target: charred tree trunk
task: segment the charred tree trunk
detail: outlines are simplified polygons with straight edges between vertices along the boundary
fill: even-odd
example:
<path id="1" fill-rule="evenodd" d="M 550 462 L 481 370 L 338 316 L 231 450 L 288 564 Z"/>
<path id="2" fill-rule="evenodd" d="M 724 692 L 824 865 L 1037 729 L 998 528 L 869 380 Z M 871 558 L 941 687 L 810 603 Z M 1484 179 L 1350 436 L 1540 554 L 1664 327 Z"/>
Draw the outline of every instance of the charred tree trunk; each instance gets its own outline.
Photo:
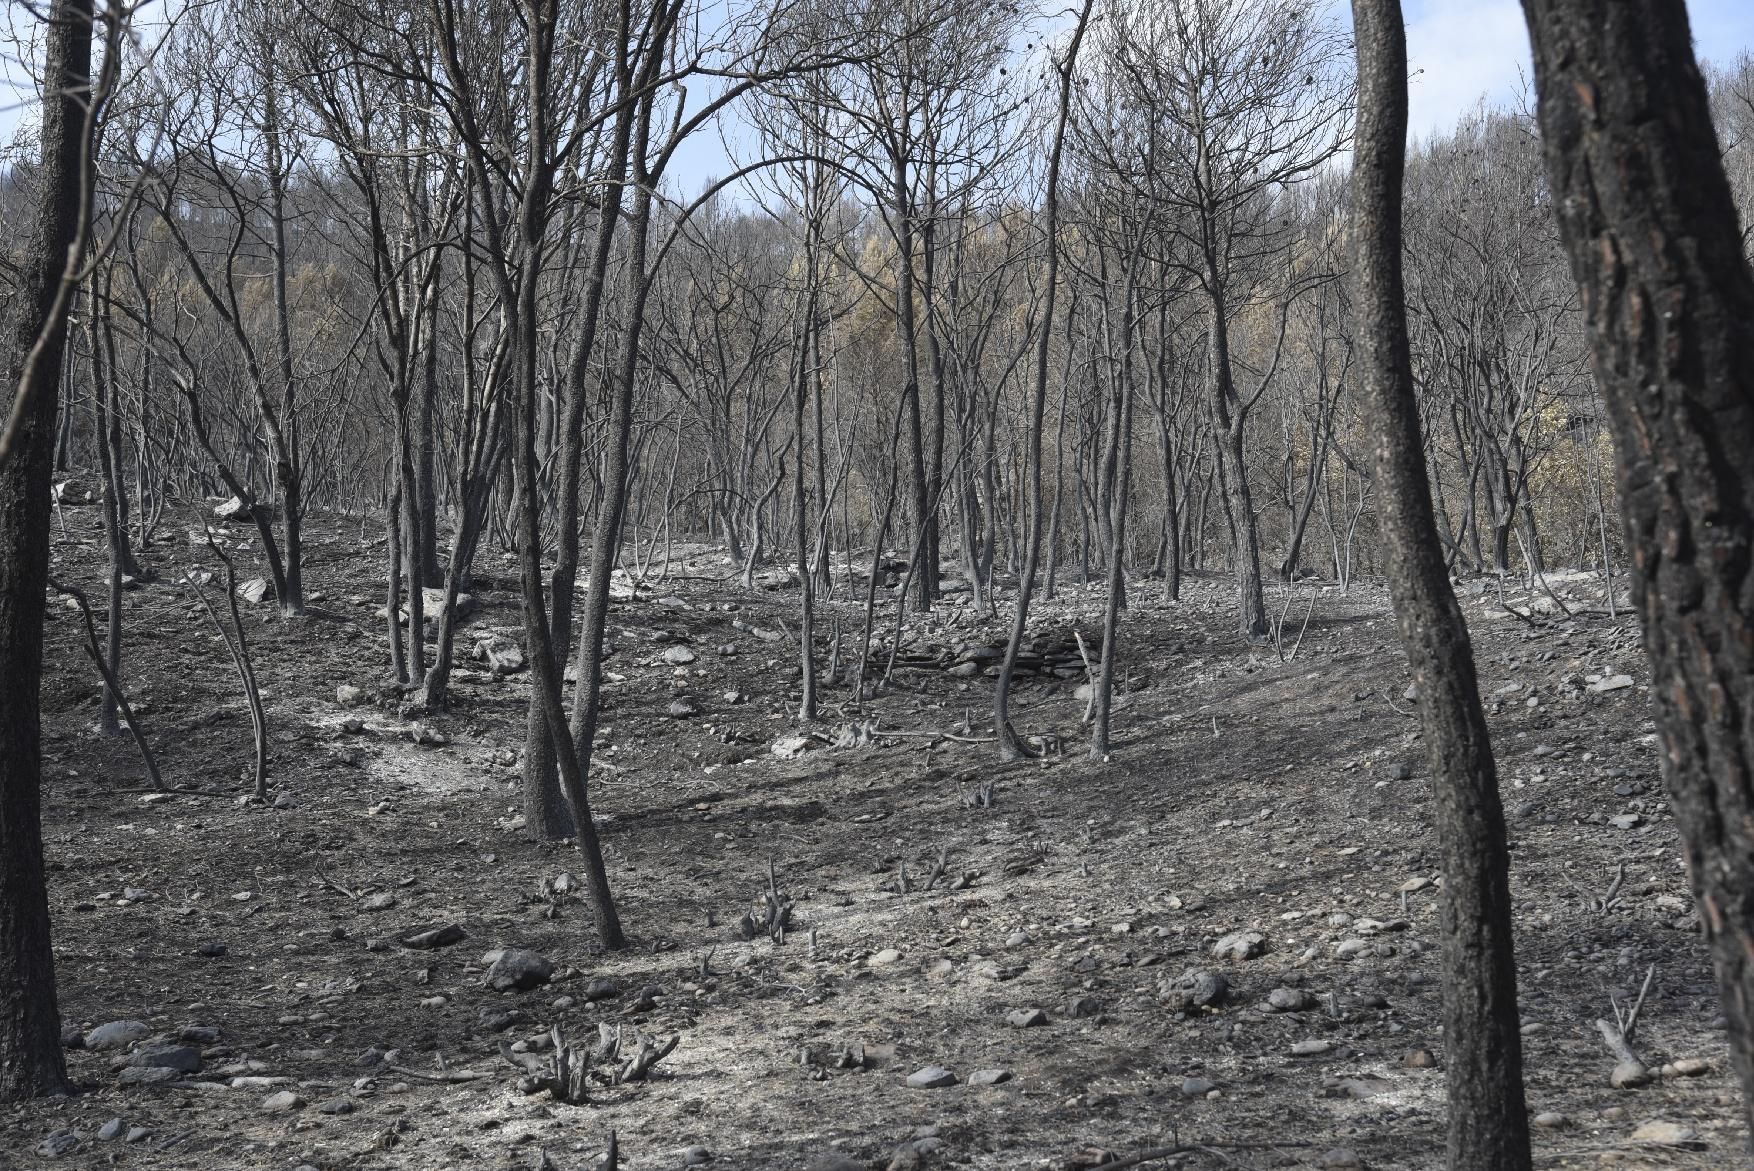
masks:
<path id="1" fill-rule="evenodd" d="M 50 484 L 57 437 L 57 396 L 66 348 L 66 323 L 86 202 L 82 161 L 87 155 L 93 10 L 91 0 L 55 0 L 48 10 L 42 134 L 43 162 L 34 233 L 20 269 L 19 297 L 7 366 L 17 382 L 0 448 L 0 1102 L 66 1092 L 41 836 L 40 688 L 50 529 Z"/>
<path id="2" fill-rule="evenodd" d="M 1553 200 L 1584 308 L 1596 375 L 1612 425 L 1636 608 L 1642 620 L 1666 778 L 1693 889 L 1712 951 L 1746 1112 L 1754 1116 L 1754 846 L 1754 475 L 1749 471 L 1754 432 L 1754 287 L 1683 6 L 1647 0 L 1524 0 L 1534 51 L 1541 128 Z"/>
<path id="3" fill-rule="evenodd" d="M 1444 882 L 1441 899 L 1447 1089 L 1449 1098 L 1448 1165 L 1453 1171 L 1516 1171 L 1530 1166 L 1528 1124 L 1523 1089 L 1505 829 L 1492 749 L 1478 691 L 1469 635 L 1449 581 L 1434 518 L 1412 374 L 1403 289 L 1401 211 L 1407 118 L 1405 35 L 1397 0 L 1353 0 L 1360 80 L 1353 184 L 1358 322 L 1367 417 L 1375 420 L 1374 461 L 1388 581 L 1402 640 L 1418 691 L 1418 705 L 1430 771 Z"/>

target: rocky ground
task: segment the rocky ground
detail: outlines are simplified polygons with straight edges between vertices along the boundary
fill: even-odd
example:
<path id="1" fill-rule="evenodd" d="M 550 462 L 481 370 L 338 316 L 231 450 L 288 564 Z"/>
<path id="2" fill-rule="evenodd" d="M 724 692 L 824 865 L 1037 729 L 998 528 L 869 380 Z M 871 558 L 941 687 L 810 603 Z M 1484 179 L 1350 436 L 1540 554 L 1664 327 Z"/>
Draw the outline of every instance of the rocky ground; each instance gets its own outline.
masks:
<path id="1" fill-rule="evenodd" d="M 211 560 L 182 532 L 146 553 L 161 576 L 127 595 L 127 680 L 170 790 L 152 792 L 131 742 L 94 736 L 97 691 L 73 611 L 51 613 L 46 820 L 61 999 L 78 1094 L 0 1115 L 0 1166 L 167 1168 L 595 1168 L 613 1133 L 623 1168 L 1081 1168 L 1176 1145 L 1203 1148 L 1152 1167 L 1440 1167 L 1444 1113 L 1434 847 L 1416 719 L 1381 590 L 1291 586 L 1284 654 L 1230 637 L 1227 583 L 1196 577 L 1175 606 L 1141 582 L 1125 625 L 1113 760 L 1086 758 L 1074 630 L 1093 648 L 1099 592 L 1072 586 L 1046 604 L 1017 717 L 1054 752 L 1040 762 L 994 763 L 986 654 L 1003 627 L 954 602 L 911 631 L 888 694 L 857 711 L 835 686 L 814 729 L 790 721 L 796 592 L 781 581 L 747 594 L 713 550 L 681 549 L 667 578 L 617 603 L 595 799 L 631 949 L 607 955 L 595 947 L 572 850 L 525 842 L 514 813 L 528 686 L 516 663 L 517 601 L 493 552 L 464 639 L 455 708 L 412 723 L 384 690 L 380 532 L 334 517 L 312 524 L 311 617 L 283 623 L 266 604 L 245 609 L 268 712 L 273 800 L 247 803 L 250 724 L 225 647 L 174 571 Z M 1545 591 L 1467 591 L 1510 818 L 1528 1085 L 1540 1166 L 1723 1167 L 1747 1150 L 1711 980 L 1662 797 L 1635 623 L 1601 614 L 1600 580 L 1572 575 Z M 559 1036 L 594 1046 L 608 1026 L 625 1062 L 643 1039 L 677 1046 L 638 1081 L 589 1080 L 582 1106 L 525 1091 Z M 56 574 L 98 589 L 102 544 L 94 510 L 67 507 L 57 524 Z M 1649 1080 L 1619 1089 L 1594 1022 L 1630 1005 L 1654 968 L 1633 1041 Z M 769 873 L 792 924 L 781 944 L 743 920 L 765 918 Z M 861 599 L 842 587 L 834 601 L 848 662 Z"/>

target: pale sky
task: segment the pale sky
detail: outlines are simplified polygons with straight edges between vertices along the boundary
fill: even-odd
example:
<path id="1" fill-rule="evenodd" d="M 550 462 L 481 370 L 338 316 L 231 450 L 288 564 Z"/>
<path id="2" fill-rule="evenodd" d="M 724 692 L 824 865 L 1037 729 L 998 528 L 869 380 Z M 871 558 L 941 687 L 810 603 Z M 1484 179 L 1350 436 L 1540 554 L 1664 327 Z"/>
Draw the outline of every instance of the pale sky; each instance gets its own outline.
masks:
<path id="1" fill-rule="evenodd" d="M 1410 133 L 1419 140 L 1449 128 L 1484 95 L 1492 102 L 1511 102 L 1530 73 L 1530 45 L 1518 0 L 1405 0 L 1409 61 L 1414 74 L 1409 85 Z M 1754 0 L 1690 0 L 1687 6 L 1694 33 L 1696 53 L 1703 59 L 1728 65 L 1738 54 L 1754 51 Z"/>
<path id="2" fill-rule="evenodd" d="M 1513 102 L 1529 72 L 1529 47 L 1518 0 L 1404 0 L 1410 62 L 1410 131 L 1416 139 L 1425 139 L 1450 127 L 1483 97 L 1494 103 Z M 1688 4 L 1698 55 L 1709 61 L 1726 64 L 1742 53 L 1754 52 L 1754 0 L 1693 0 Z M 668 178 L 682 192 L 696 192 L 708 181 L 731 170 L 716 133 L 700 133 L 676 161 Z M 18 45 L 0 45 L 0 143 L 10 138 L 18 122 L 20 107 L 35 100 L 29 87 L 16 84 L 23 72 L 13 55 Z M 6 18 L 0 21 L 0 32 L 30 24 L 29 9 L 19 0 L 0 0 Z M 1340 2 L 1335 8 L 1341 19 L 1349 19 L 1349 5 Z"/>

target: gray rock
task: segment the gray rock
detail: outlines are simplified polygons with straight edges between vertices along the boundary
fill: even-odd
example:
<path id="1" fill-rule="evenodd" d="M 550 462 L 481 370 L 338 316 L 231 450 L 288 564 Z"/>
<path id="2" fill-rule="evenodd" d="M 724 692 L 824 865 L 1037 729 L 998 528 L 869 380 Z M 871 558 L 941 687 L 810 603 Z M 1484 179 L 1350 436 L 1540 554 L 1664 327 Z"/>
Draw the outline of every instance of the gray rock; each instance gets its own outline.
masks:
<path id="1" fill-rule="evenodd" d="M 936 1089 L 955 1085 L 957 1079 L 953 1072 L 942 1067 L 928 1066 L 909 1075 L 906 1080 L 906 1084 L 909 1088 L 922 1089 Z"/>
<path id="2" fill-rule="evenodd" d="M 1211 955 L 1218 959 L 1227 959 L 1240 962 L 1255 958 L 1265 953 L 1267 949 L 1267 937 L 1259 931 L 1248 930 L 1229 933 L 1222 937 L 1213 947 Z"/>
<path id="3" fill-rule="evenodd" d="M 353 685 L 341 684 L 336 687 L 336 703 L 343 707 L 354 707 L 363 704 L 367 698 L 363 689 Z"/>
<path id="4" fill-rule="evenodd" d="M 236 592 L 239 599 L 252 604 L 259 604 L 268 598 L 273 592 L 271 583 L 266 578 L 258 577 L 247 580 L 238 586 Z"/>
<path id="5" fill-rule="evenodd" d="M 166 1068 L 185 1073 L 196 1073 L 201 1067 L 201 1057 L 198 1049 L 187 1045 L 150 1047 L 134 1054 L 129 1062 L 130 1066 L 138 1068 Z"/>
<path id="6" fill-rule="evenodd" d="M 79 1139 L 73 1131 L 62 1130 L 52 1132 L 36 1147 L 36 1153 L 48 1157 L 58 1157 L 74 1150 L 78 1145 Z"/>
<path id="7" fill-rule="evenodd" d="M 500 635 L 494 635 L 477 642 L 475 646 L 475 658 L 486 662 L 492 672 L 503 675 L 522 671 L 528 663 L 522 647 L 510 638 Z"/>
<path id="8" fill-rule="evenodd" d="M 586 1000 L 594 1002 L 601 1000 L 612 999 L 620 995 L 620 990 L 613 980 L 602 977 L 592 979 L 587 985 L 584 994 Z"/>
<path id="9" fill-rule="evenodd" d="M 394 908 L 397 904 L 397 899 L 394 893 L 386 891 L 373 893 L 359 902 L 359 909 L 366 912 L 379 912 Z"/>
<path id="10" fill-rule="evenodd" d="M 127 1048 L 151 1035 L 151 1028 L 144 1022 L 132 1020 L 119 1020 L 100 1025 L 84 1035 L 84 1047 L 89 1050 L 101 1051 Z"/>
<path id="11" fill-rule="evenodd" d="M 1532 1120 L 1533 1125 L 1546 1129 L 1557 1129 L 1566 1127 L 1569 1123 L 1569 1119 L 1565 1114 L 1554 1111 L 1547 1111 L 1536 1114 Z"/>
<path id="12" fill-rule="evenodd" d="M 1173 979 L 1164 979 L 1159 986 L 1160 997 L 1169 1008 L 1181 1011 L 1215 1007 L 1224 1002 L 1229 990 L 1228 980 L 1222 974 L 1202 969 L 1189 969 Z"/>
<path id="13" fill-rule="evenodd" d="M 291 1112 L 303 1107 L 306 1103 L 298 1094 L 291 1090 L 280 1090 L 268 1095 L 262 1100 L 261 1108 L 264 1112 L 275 1113 Z"/>
<path id="14" fill-rule="evenodd" d="M 1651 1120 L 1636 1128 L 1631 1136 L 1633 1142 L 1656 1146 L 1695 1147 L 1703 1146 L 1693 1128 L 1671 1121 Z"/>
<path id="15" fill-rule="evenodd" d="M 1181 1083 L 1180 1091 L 1183 1096 L 1191 1098 L 1203 1097 L 1216 1088 L 1216 1083 L 1208 1079 L 1200 1077 L 1188 1077 Z"/>
<path id="16" fill-rule="evenodd" d="M 524 991 L 548 983 L 553 973 L 553 963 L 545 957 L 532 951 L 514 948 L 503 951 L 490 967 L 485 978 L 488 985 L 498 991 Z"/>
<path id="17" fill-rule="evenodd" d="M 697 657 L 695 653 L 689 647 L 677 644 L 667 647 L 662 656 L 664 662 L 672 666 L 683 666 L 694 663 Z"/>
<path id="18" fill-rule="evenodd" d="M 130 1067 L 122 1070 L 118 1079 L 119 1084 L 135 1086 L 161 1085 L 179 1081 L 185 1076 L 183 1071 L 163 1066 L 148 1066 L 146 1067 Z"/>
<path id="19" fill-rule="evenodd" d="M 702 709 L 698 701 L 690 697 L 682 696 L 672 701 L 666 708 L 666 714 L 672 718 L 686 718 L 699 715 Z"/>
<path id="20" fill-rule="evenodd" d="M 1604 693 L 1631 688 L 1635 682 L 1631 676 L 1623 674 L 1617 674 L 1605 677 L 1590 686 L 1590 690 L 1600 693 Z"/>
<path id="21" fill-rule="evenodd" d="M 1268 997 L 1268 1004 L 1275 1012 L 1300 1012 L 1316 1007 L 1317 1002 L 1315 998 L 1302 990 L 1280 987 L 1272 990 Z"/>
<path id="22" fill-rule="evenodd" d="M 136 1125 L 129 1128 L 123 1141 L 128 1144 L 134 1144 L 142 1142 L 151 1136 L 153 1132 L 149 1128 Z"/>
<path id="23" fill-rule="evenodd" d="M 1031 1008 L 1014 1010 L 1007 1015 L 1007 1021 L 1012 1027 L 1021 1028 L 1027 1028 L 1044 1026 L 1049 1023 L 1048 1015 L 1040 1009 Z"/>
<path id="24" fill-rule="evenodd" d="M 452 945 L 468 937 L 460 925 L 449 924 L 443 926 L 426 929 L 403 937 L 399 941 L 403 947 L 420 950 L 425 950 Z"/>
<path id="25" fill-rule="evenodd" d="M 683 1149 L 678 1154 L 679 1164 L 684 1167 L 702 1166 L 713 1161 L 713 1155 L 705 1146 L 695 1145 Z"/>
<path id="26" fill-rule="evenodd" d="M 969 1086 L 992 1086 L 1002 1084 L 1011 1080 L 1013 1075 L 1008 1069 L 985 1069 L 972 1072 L 966 1081 Z"/>
<path id="27" fill-rule="evenodd" d="M 350 1114 L 355 1111 L 355 1104 L 350 1098 L 339 1097 L 322 1102 L 317 1106 L 317 1110 L 324 1115 L 336 1116 Z"/>
<path id="28" fill-rule="evenodd" d="M 1328 1053 L 1335 1048 L 1334 1042 L 1328 1039 L 1316 1038 L 1298 1041 L 1292 1045 L 1291 1052 L 1293 1056 L 1316 1056 Z"/>
<path id="29" fill-rule="evenodd" d="M 1066 1015 L 1074 1019 L 1088 1019 L 1101 1015 L 1103 1007 L 1100 1001 L 1093 997 L 1081 996 L 1075 998 L 1069 1002 L 1066 1008 Z"/>
<path id="30" fill-rule="evenodd" d="M 104 1123 L 97 1131 L 95 1137 L 100 1141 L 109 1142 L 122 1138 L 128 1129 L 126 1124 L 122 1118 L 116 1117 Z"/>

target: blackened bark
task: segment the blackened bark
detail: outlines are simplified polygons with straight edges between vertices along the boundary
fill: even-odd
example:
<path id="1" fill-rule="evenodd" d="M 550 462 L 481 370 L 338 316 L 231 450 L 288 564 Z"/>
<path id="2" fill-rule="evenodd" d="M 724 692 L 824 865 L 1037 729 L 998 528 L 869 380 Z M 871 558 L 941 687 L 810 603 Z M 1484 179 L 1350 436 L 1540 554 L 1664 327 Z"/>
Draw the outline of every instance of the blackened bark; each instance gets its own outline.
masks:
<path id="1" fill-rule="evenodd" d="M 1418 707 L 1431 775 L 1444 884 L 1440 902 L 1443 932 L 1444 1028 L 1449 1105 L 1448 1166 L 1454 1171 L 1516 1171 L 1530 1166 L 1528 1124 L 1523 1090 L 1504 820 L 1491 745 L 1477 687 L 1470 638 L 1448 578 L 1433 510 L 1412 376 L 1401 268 L 1401 211 L 1407 122 L 1406 49 L 1399 0 L 1353 0 L 1359 87 L 1353 190 L 1355 272 L 1365 417 L 1375 421 L 1373 451 L 1388 582 L 1402 640 L 1418 691 Z"/>
<path id="2" fill-rule="evenodd" d="M 1585 312 L 1595 374 L 1608 408 L 1633 575 L 1634 605 L 1642 618 L 1664 772 L 1723 998 L 1734 1065 L 1744 1088 L 1744 1110 L 1754 1119 L 1754 532 L 1754 289 L 1683 5 L 1655 0 L 1524 0 L 1533 45 L 1540 121 L 1553 201 Z"/>
<path id="3" fill-rule="evenodd" d="M 11 453 L 0 461 L 0 1102 L 66 1091 L 67 1081 L 61 1046 L 40 824 L 40 689 L 50 528 L 50 485 L 57 434 L 57 389 L 62 373 L 71 290 L 67 285 L 83 211 L 82 174 L 91 58 L 92 0 L 55 0 L 49 9 L 42 140 L 43 168 L 34 235 L 20 272 L 20 293 L 7 374 L 19 380 L 11 407 L 20 407 Z"/>

